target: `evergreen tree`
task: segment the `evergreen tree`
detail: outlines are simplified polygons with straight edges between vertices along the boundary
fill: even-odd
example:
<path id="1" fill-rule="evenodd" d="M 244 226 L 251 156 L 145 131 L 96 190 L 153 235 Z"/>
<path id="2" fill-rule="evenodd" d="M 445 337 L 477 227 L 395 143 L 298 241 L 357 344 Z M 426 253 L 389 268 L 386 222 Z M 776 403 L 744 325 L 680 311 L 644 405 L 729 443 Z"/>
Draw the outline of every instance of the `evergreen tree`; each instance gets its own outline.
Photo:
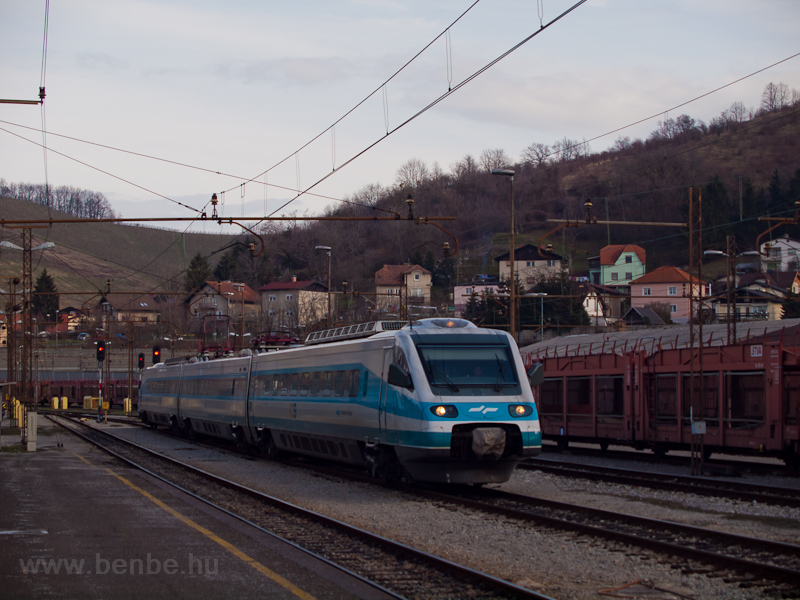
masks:
<path id="1" fill-rule="evenodd" d="M 229 251 L 224 253 L 214 270 L 213 275 L 217 281 L 237 281 L 240 279 L 239 274 L 239 265 L 234 252 Z"/>
<path id="2" fill-rule="evenodd" d="M 38 319 L 45 319 L 50 322 L 57 322 L 58 318 L 59 304 L 59 298 L 57 286 L 52 278 L 44 268 L 35 283 L 32 298 L 32 312 Z"/>
<path id="3" fill-rule="evenodd" d="M 768 187 L 769 201 L 769 215 L 778 217 L 789 216 L 783 214 L 786 209 L 786 197 L 783 188 L 780 176 L 776 168 L 772 176 Z"/>
<path id="4" fill-rule="evenodd" d="M 717 175 L 703 188 L 702 205 L 703 231 L 703 245 L 710 248 L 722 247 L 729 231 L 728 227 L 730 223 L 730 205 L 727 191 L 723 183 Z"/>
<path id="5" fill-rule="evenodd" d="M 186 272 L 186 278 L 185 289 L 190 292 L 198 289 L 203 283 L 211 278 L 212 272 L 207 259 L 199 251 L 192 259 Z"/>

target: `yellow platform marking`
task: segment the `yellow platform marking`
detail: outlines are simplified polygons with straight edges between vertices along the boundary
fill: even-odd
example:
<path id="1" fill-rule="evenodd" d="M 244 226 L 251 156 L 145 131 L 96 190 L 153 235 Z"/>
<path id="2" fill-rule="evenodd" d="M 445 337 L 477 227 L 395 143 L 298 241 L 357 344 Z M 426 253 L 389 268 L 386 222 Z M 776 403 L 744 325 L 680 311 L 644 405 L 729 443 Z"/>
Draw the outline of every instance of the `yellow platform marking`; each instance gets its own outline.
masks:
<path id="1" fill-rule="evenodd" d="M 148 492 L 140 488 L 122 476 L 110 469 L 103 467 L 106 471 L 172 515 L 220 545 L 241 560 L 264 575 L 268 577 L 303 600 L 316 600 L 314 597 L 296 586 L 289 581 L 249 556 L 230 543 L 215 534 L 177 511 Z M 91 466 L 95 466 L 83 457 L 77 454 L 76 456 Z"/>

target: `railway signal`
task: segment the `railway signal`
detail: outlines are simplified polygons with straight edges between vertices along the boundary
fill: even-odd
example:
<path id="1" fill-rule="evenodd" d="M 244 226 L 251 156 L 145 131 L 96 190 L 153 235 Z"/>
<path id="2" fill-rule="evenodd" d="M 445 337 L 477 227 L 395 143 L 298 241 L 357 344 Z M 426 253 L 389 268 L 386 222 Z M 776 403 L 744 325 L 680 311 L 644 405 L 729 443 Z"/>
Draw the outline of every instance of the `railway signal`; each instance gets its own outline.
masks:
<path id="1" fill-rule="evenodd" d="M 155 365 L 161 362 L 161 358 L 160 355 L 161 351 L 160 346 L 157 345 L 153 347 L 153 352 L 152 359 L 153 365 Z"/>
<path id="2" fill-rule="evenodd" d="M 105 345 L 104 341 L 98 341 L 97 346 L 97 352 L 96 356 L 98 362 L 103 362 L 105 358 Z"/>
<path id="3" fill-rule="evenodd" d="M 144 353 L 139 353 L 138 356 L 138 366 L 139 370 L 140 370 L 144 369 L 145 365 L 145 357 Z"/>

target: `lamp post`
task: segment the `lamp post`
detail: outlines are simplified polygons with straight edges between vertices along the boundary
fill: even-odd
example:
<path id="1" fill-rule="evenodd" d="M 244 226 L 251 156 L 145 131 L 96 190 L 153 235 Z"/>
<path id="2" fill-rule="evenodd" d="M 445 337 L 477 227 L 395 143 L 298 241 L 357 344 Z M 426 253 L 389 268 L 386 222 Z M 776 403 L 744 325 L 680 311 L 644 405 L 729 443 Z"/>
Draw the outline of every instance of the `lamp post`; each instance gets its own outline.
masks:
<path id="1" fill-rule="evenodd" d="M 244 349 L 244 288 L 244 284 L 232 284 L 232 286 L 239 289 L 240 295 L 240 336 L 241 348 L 239 349 Z"/>
<path id="2" fill-rule="evenodd" d="M 510 187 L 510 228 L 509 251 L 510 273 L 509 271 L 510 285 L 510 316 L 509 332 L 516 342 L 516 297 L 514 264 L 515 260 L 514 251 L 515 247 L 514 238 L 514 209 L 513 184 L 515 172 L 510 169 L 493 169 L 490 174 L 509 177 Z"/>
<path id="3" fill-rule="evenodd" d="M 326 251 L 327 257 L 327 327 L 332 328 L 332 318 L 331 295 L 331 247 L 318 245 L 314 247 L 316 251 L 322 250 Z"/>
<path id="4" fill-rule="evenodd" d="M 32 280 L 31 257 L 32 251 L 50 249 L 56 245 L 52 242 L 46 242 L 32 247 L 32 234 L 31 227 L 22 227 L 22 247 L 8 241 L 0 241 L 0 248 L 16 249 L 23 251 L 22 298 L 21 306 L 22 310 L 22 349 L 19 372 L 20 384 L 18 388 L 21 401 L 30 407 L 35 403 L 31 375 L 33 341 L 32 336 L 32 297 L 33 287 Z"/>
<path id="5" fill-rule="evenodd" d="M 549 294 L 546 293 L 534 293 L 530 295 L 540 296 L 540 328 L 541 340 L 543 340 L 543 298 Z"/>

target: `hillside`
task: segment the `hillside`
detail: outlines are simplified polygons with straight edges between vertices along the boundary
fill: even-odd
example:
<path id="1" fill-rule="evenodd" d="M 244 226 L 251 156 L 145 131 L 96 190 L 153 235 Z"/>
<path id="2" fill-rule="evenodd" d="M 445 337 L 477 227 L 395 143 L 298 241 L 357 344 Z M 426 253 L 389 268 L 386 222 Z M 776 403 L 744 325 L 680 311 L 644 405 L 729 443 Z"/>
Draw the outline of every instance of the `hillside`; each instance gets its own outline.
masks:
<path id="1" fill-rule="evenodd" d="M 78 306 L 99 289 L 105 289 L 107 280 L 111 280 L 112 290 L 116 292 L 139 292 L 151 290 L 172 291 L 181 283 L 180 275 L 196 253 L 209 254 L 228 242 L 229 236 L 187 233 L 182 235 L 170 230 L 106 223 L 86 223 L 64 224 L 60 223 L 47 227 L 36 226 L 32 229 L 33 247 L 47 240 L 56 243 L 54 248 L 32 254 L 32 267 L 34 280 L 44 267 L 54 279 L 61 295 L 61 306 Z M 25 220 L 68 219 L 69 216 L 33 203 L 9 198 L 0 198 L 0 214 L 3 221 Z M 21 276 L 22 264 L 22 251 L 3 248 L 0 252 L 0 287 L 6 290 L 8 278 Z M 21 246 L 20 233 L 17 229 L 3 228 L 2 238 Z"/>
<path id="2" fill-rule="evenodd" d="M 532 144 L 517 162 L 500 150 L 485 151 L 479 159 L 468 155 L 445 171 L 413 159 L 398 167 L 396 184 L 389 187 L 367 186 L 324 213 L 331 218 L 397 216 L 395 221 L 268 222 L 259 229 L 265 248 L 263 255 L 253 260 L 240 244 L 220 253 L 232 240 L 227 236 L 177 233 L 161 229 L 111 224 L 61 224 L 33 231 L 37 241 L 54 241 L 57 247 L 34 257 L 34 277 L 46 266 L 64 295 L 61 305 L 76 304 L 111 280 L 113 291 L 180 291 L 183 272 L 197 253 L 207 256 L 212 269 L 219 260 L 228 279 L 244 281 L 254 288 L 293 276 L 324 281 L 327 276 L 326 253 L 313 250 L 319 245 L 331 247 L 332 289 L 367 292 L 373 287 L 373 274 L 385 264 L 417 262 L 434 272 L 435 302 L 446 302 L 445 289 L 478 273 L 497 273 L 495 257 L 508 251 L 510 193 L 509 178 L 493 176 L 490 169 L 513 167 L 517 244 L 546 242 L 571 262 L 573 275 L 587 274 L 587 260 L 608 244 L 637 243 L 647 250 L 647 271 L 665 265 L 685 266 L 689 259 L 684 229 L 637 225 L 642 222 L 685 222 L 689 187 L 702 190 L 704 213 L 704 249 L 724 249 L 726 236 L 734 235 L 739 251 L 752 250 L 758 235 L 768 227 L 758 217 L 794 216 L 794 202 L 800 198 L 800 104 L 736 117 L 729 110 L 707 125 L 685 115 L 662 122 L 646 141 L 619 138 L 612 150 L 592 154 L 585 143 Z M 47 219 L 48 209 L 32 203 L 2 198 L 2 219 Z M 21 258 L 17 250 L 0 253 L 0 275 L 3 281 L 20 271 Z M 408 197 L 414 197 L 414 217 L 445 216 L 456 219 L 438 222 L 443 229 L 408 219 Z M 585 225 L 585 202 L 592 201 L 592 216 L 600 220 L 625 221 L 632 225 Z M 572 226 L 559 229 L 547 219 L 572 219 Z M 460 249 L 454 258 L 443 255 L 443 242 Z M 789 226 L 774 233 L 797 235 Z M 3 237 L 14 242 L 12 230 L 4 229 Z"/>

